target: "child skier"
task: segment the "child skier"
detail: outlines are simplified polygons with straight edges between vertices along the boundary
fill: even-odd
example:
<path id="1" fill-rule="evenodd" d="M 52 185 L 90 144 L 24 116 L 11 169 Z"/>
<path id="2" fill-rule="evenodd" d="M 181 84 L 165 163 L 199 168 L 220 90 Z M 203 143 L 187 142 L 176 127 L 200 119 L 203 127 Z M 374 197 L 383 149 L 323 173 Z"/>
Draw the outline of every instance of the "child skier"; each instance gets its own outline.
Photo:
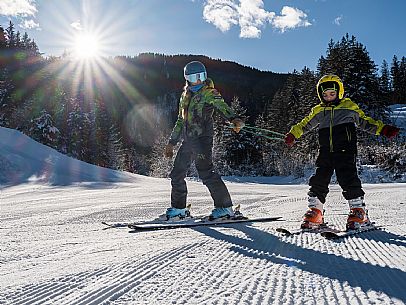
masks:
<path id="1" fill-rule="evenodd" d="M 294 143 L 294 141 L 312 129 L 318 126 L 319 142 L 320 147 L 318 157 L 316 161 L 316 170 L 309 181 L 310 189 L 308 193 L 308 209 L 304 216 L 301 229 L 311 229 L 320 227 L 323 223 L 323 205 L 329 190 L 328 186 L 332 175 L 335 170 L 338 182 L 342 189 L 344 198 L 348 200 L 350 210 L 346 226 L 347 230 L 352 230 L 370 224 L 364 201 L 364 192 L 361 187 L 361 182 L 357 174 L 356 162 L 357 148 L 357 142 L 355 125 L 372 134 L 383 135 L 390 139 L 398 134 L 399 128 L 385 124 L 379 120 L 375 120 L 365 115 L 363 111 L 353 102 L 348 98 L 344 98 L 344 85 L 337 75 L 325 75 L 317 82 L 317 93 L 321 103 L 312 108 L 311 113 L 299 123 L 293 126 L 285 137 L 285 142 L 290 148 Z"/>
<path id="2" fill-rule="evenodd" d="M 187 189 L 185 178 L 193 158 L 200 177 L 209 190 L 215 206 L 209 218 L 214 219 L 234 216 L 231 199 L 228 191 L 220 176 L 214 172 L 212 160 L 212 151 L 214 130 L 213 125 L 213 114 L 214 110 L 218 111 L 222 117 L 233 124 L 234 131 L 238 133 L 244 125 L 243 121 L 235 115 L 231 108 L 227 105 L 218 91 L 214 88 L 213 81 L 208 78 L 205 66 L 200 61 L 193 61 L 184 66 L 184 76 L 187 81 L 180 99 L 178 118 L 165 149 L 165 155 L 168 159 L 173 157 L 173 149 L 180 139 L 184 139 L 176 156 L 172 170 L 170 174 L 172 188 L 171 195 L 171 205 L 164 216 L 167 220 L 181 219 L 190 215 L 186 207 Z"/>

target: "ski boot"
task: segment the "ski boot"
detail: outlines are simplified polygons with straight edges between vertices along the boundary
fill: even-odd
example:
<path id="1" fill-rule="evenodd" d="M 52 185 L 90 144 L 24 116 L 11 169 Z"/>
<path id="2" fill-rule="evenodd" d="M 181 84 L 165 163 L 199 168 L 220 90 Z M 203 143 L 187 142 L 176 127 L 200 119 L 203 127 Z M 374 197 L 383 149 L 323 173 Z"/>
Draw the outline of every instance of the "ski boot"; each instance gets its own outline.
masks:
<path id="1" fill-rule="evenodd" d="M 350 212 L 347 219 L 346 229 L 347 231 L 352 230 L 354 230 L 370 225 L 371 223 L 368 216 L 367 210 L 365 209 L 365 205 L 363 197 L 359 197 L 354 199 L 348 200 L 350 208 Z"/>
<path id="2" fill-rule="evenodd" d="M 234 211 L 232 207 L 218 207 L 214 208 L 208 218 L 210 221 L 222 219 L 229 219 L 234 217 L 235 215 Z"/>
<path id="3" fill-rule="evenodd" d="M 303 220 L 301 225 L 301 229 L 304 230 L 318 229 L 324 225 L 323 208 L 323 204 L 317 197 L 313 197 L 309 196 L 308 199 L 308 208 L 309 208 L 304 215 Z"/>
<path id="4" fill-rule="evenodd" d="M 188 218 L 192 218 L 191 214 L 190 213 L 190 206 L 188 206 L 188 207 L 180 209 L 179 208 L 171 207 L 167 209 L 165 214 L 161 215 L 159 218 L 160 220 L 169 221 L 175 221 L 184 220 Z"/>

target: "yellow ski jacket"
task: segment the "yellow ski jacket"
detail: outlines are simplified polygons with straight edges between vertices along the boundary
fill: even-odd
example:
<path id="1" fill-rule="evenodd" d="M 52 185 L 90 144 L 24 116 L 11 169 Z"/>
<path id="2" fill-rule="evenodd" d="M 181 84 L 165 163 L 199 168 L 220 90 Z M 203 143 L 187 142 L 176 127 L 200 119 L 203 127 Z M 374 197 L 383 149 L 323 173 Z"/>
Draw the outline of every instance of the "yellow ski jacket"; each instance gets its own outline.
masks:
<path id="1" fill-rule="evenodd" d="M 320 148 L 334 152 L 356 152 L 356 146 L 357 142 L 355 125 L 371 134 L 380 135 L 382 129 L 385 124 L 381 121 L 370 118 L 359 108 L 357 104 L 352 101 L 348 98 L 344 98 L 336 105 L 328 105 L 321 103 L 313 107 L 309 115 L 305 117 L 302 121 L 292 127 L 290 131 L 297 139 L 314 128 L 318 127 Z"/>

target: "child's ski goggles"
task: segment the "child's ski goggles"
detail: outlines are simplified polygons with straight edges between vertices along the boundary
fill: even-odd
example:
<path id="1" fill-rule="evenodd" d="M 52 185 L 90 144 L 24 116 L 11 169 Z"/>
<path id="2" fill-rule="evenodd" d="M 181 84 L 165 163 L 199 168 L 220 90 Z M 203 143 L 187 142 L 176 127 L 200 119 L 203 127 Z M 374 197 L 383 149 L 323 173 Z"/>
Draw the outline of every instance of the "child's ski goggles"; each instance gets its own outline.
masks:
<path id="1" fill-rule="evenodd" d="M 206 72 L 199 72 L 201 73 L 197 73 L 186 75 L 184 75 L 185 79 L 190 82 L 192 83 L 196 83 L 199 80 L 203 82 L 207 79 L 207 77 Z"/>

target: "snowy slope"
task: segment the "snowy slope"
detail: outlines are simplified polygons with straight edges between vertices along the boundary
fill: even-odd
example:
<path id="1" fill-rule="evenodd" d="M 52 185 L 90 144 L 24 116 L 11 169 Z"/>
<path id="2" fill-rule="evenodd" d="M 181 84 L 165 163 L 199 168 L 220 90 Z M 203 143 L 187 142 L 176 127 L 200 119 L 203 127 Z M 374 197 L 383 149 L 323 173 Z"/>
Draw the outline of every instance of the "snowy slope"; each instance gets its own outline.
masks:
<path id="1" fill-rule="evenodd" d="M 371 232 L 338 241 L 328 241 L 318 235 L 309 233 L 293 237 L 282 237 L 274 229 L 279 226 L 296 228 L 306 207 L 306 186 L 243 182 L 227 182 L 234 202 L 242 204 L 242 210 L 247 216 L 280 215 L 285 220 L 275 223 L 246 224 L 130 234 L 127 229 L 104 229 L 100 222 L 137 221 L 154 218 L 168 207 L 170 184 L 168 180 L 129 175 L 98 168 L 67 158 L 12 131 L 0 128 L 0 157 L 8 178 L 16 171 L 13 185 L 4 185 L 0 192 L 0 304 L 264 304 L 406 304 L 406 184 L 385 184 L 365 185 L 366 198 L 371 218 L 385 229 Z M 344 228 L 347 209 L 338 187 L 332 186 L 325 209 L 327 222 L 339 228 Z M 187 182 L 194 215 L 208 213 L 212 207 L 207 189 L 198 182 Z M 75 163 L 75 180 L 69 176 Z M 25 143 L 22 149 L 12 142 Z M 100 177 L 107 177 L 108 184 Z M 8 136 L 11 142 L 3 140 Z"/>
<path id="2" fill-rule="evenodd" d="M 36 181 L 56 185 L 67 185 L 80 182 L 90 182 L 95 183 L 99 182 L 106 183 L 110 182 L 129 181 L 136 178 L 130 175 L 95 166 L 70 158 L 37 142 L 15 130 L 4 128 L 0 128 L 0 186 L 3 184 L 10 185 Z"/>

